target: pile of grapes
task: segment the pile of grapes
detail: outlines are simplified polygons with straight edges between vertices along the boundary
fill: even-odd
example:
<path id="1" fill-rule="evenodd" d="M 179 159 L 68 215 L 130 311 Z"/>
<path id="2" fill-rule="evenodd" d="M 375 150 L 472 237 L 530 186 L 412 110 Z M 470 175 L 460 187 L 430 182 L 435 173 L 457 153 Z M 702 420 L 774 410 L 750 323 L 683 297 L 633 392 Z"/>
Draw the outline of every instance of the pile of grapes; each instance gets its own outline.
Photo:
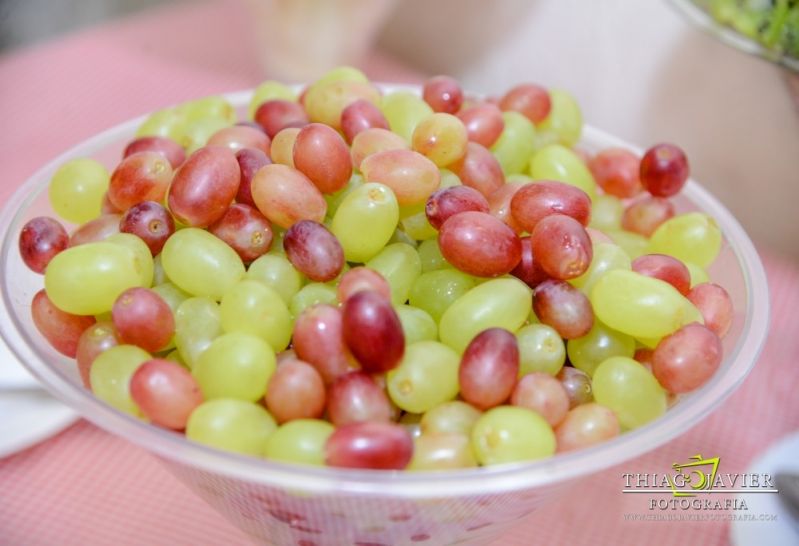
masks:
<path id="1" fill-rule="evenodd" d="M 75 229 L 46 216 L 29 220 L 19 236 L 19 251 L 29 269 L 44 275 L 44 288 L 34 296 L 31 309 L 34 325 L 56 350 L 75 359 L 85 386 L 112 407 L 209 446 L 259 457 L 314 465 L 382 469 L 441 470 L 533 460 L 599 443 L 658 418 L 677 397 L 707 383 L 722 361 L 721 341 L 734 314 L 729 295 L 704 272 L 718 254 L 723 238 L 713 219 L 702 213 L 677 214 L 669 198 L 679 192 L 690 174 L 686 157 L 676 145 L 656 144 L 641 157 L 625 149 L 605 149 L 593 156 L 576 146 L 583 125 L 579 108 L 569 93 L 520 84 L 499 99 L 469 98 L 451 77 L 435 77 L 424 84 L 422 97 L 406 91 L 383 93 L 358 70 L 346 67 L 331 71 L 298 95 L 282 84 L 267 81 L 255 90 L 248 121 L 238 121 L 233 107 L 222 97 L 203 98 L 149 115 L 111 173 L 94 159 L 73 159 L 55 172 L 48 190 L 53 211 Z"/>

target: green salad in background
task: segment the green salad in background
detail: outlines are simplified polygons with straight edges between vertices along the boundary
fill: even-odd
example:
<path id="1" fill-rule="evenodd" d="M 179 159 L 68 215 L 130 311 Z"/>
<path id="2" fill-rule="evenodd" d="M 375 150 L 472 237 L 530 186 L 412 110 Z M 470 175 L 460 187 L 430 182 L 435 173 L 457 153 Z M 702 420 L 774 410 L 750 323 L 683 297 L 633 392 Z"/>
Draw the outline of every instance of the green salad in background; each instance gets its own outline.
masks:
<path id="1" fill-rule="evenodd" d="M 799 0 L 693 0 L 701 6 L 717 21 L 756 41 L 768 49 L 777 53 L 799 58 Z"/>

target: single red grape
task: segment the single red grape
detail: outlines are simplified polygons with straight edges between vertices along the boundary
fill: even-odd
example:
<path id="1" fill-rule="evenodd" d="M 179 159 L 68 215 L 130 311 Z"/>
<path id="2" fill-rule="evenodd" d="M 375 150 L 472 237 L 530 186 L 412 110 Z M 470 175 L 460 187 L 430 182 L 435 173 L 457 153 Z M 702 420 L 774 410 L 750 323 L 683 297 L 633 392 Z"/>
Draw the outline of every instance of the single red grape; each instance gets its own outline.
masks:
<path id="1" fill-rule="evenodd" d="M 342 271 L 344 264 L 344 254 L 343 249 L 337 238 L 322 224 L 309 220 L 301 220 L 290 227 L 285 233 L 283 240 L 283 245 L 288 259 L 297 269 L 312 280 L 319 282 L 327 282 L 337 277 Z"/>
<path id="2" fill-rule="evenodd" d="M 489 208 L 487 200 L 480 192 L 467 186 L 454 186 L 433 192 L 428 199 L 425 208 L 425 213 L 430 224 L 438 230 L 449 217 L 462 212 L 469 211 L 488 212 Z"/>
<path id="3" fill-rule="evenodd" d="M 269 221 L 254 207 L 241 203 L 235 203 L 229 207 L 222 217 L 209 227 L 209 231 L 224 241 L 247 263 L 267 253 L 271 246 L 273 238 L 273 232 Z"/>
<path id="4" fill-rule="evenodd" d="M 135 287 L 122 292 L 112 307 L 112 320 L 121 340 L 126 343 L 136 345 L 149 352 L 156 352 L 164 348 L 170 341 L 175 331 L 175 325 L 171 307 L 155 292 L 147 288 Z"/>
<path id="5" fill-rule="evenodd" d="M 678 193 L 685 184 L 690 174 L 688 161 L 682 149 L 672 144 L 659 144 L 648 149 L 641 160 L 639 173 L 641 182 L 646 190 L 655 197 L 669 197 Z"/>
<path id="6" fill-rule="evenodd" d="M 722 346 L 719 337 L 711 330 L 705 326 L 698 323 L 691 323 L 681 328 L 672 334 L 662 339 L 655 349 L 653 356 L 653 373 L 663 387 L 670 392 L 679 394 L 692 391 L 704 385 L 712 376 L 720 365 L 722 356 Z"/>
<path id="7" fill-rule="evenodd" d="M 348 425 L 338 428 L 328 439 L 325 446 L 326 464 L 335 467 L 393 470 L 403 470 L 410 461 L 413 453 L 413 441 L 409 433 L 400 425 L 387 423 L 363 422 Z"/>
<path id="8" fill-rule="evenodd" d="M 688 292 L 687 297 L 698 309 L 702 315 L 706 326 L 722 339 L 727 333 L 731 325 L 734 311 L 732 301 L 729 294 L 724 288 L 717 284 L 708 282 L 699 284 L 695 286 Z"/>
<path id="9" fill-rule="evenodd" d="M 153 424 L 173 430 L 184 430 L 189 417 L 193 410 L 204 401 L 199 385 L 190 372 L 175 362 L 163 359 L 152 359 L 139 366 L 130 379 L 130 388 L 131 398 Z"/>
<path id="10" fill-rule="evenodd" d="M 483 103 L 463 109 L 456 115 L 463 123 L 466 128 L 469 141 L 477 143 L 487 148 L 494 144 L 504 130 L 504 119 L 501 111 L 495 104 Z"/>
<path id="11" fill-rule="evenodd" d="M 352 143 L 354 139 L 359 133 L 372 128 L 390 129 L 388 122 L 378 107 L 371 102 L 363 99 L 361 99 L 352 103 L 343 110 L 341 116 L 341 123 L 342 131 L 348 143 Z"/>
<path id="12" fill-rule="evenodd" d="M 152 255 L 156 256 L 160 253 L 166 241 L 175 232 L 175 225 L 172 216 L 161 204 L 151 201 L 144 201 L 131 207 L 122 215 L 119 225 L 120 232 L 133 234 L 142 239 L 148 246 Z"/>
<path id="13" fill-rule="evenodd" d="M 130 142 L 126 147 L 123 153 L 123 159 L 138 152 L 157 152 L 164 156 L 169 162 L 172 168 L 176 169 L 184 162 L 186 157 L 185 150 L 176 142 L 169 138 L 161 136 L 144 136 L 136 139 Z"/>
<path id="14" fill-rule="evenodd" d="M 643 190 L 639 175 L 640 167 L 640 159 L 635 153 L 623 148 L 609 148 L 599 152 L 596 156 L 590 159 L 587 164 L 596 182 L 606 193 L 623 199 L 634 197 Z"/>
<path id="15" fill-rule="evenodd" d="M 513 270 L 521 259 L 521 244 L 516 233 L 503 222 L 485 212 L 466 211 L 450 217 L 441 227 L 438 240 L 441 251 L 446 260 L 458 269 L 470 274 L 483 277 L 495 277 L 503 275 Z"/>
<path id="16" fill-rule="evenodd" d="M 513 391 L 519 371 L 519 351 L 516 337 L 510 332 L 501 328 L 491 328 L 483 331 L 473 338 L 464 352 L 459 370 L 459 380 L 461 396 L 465 401 L 482 410 L 497 406 L 507 401 Z"/>
<path id="17" fill-rule="evenodd" d="M 542 87 L 534 84 L 521 84 L 512 88 L 500 99 L 499 104 L 500 109 L 504 111 L 515 111 L 519 112 L 529 119 L 532 123 L 537 124 L 544 120 L 549 114 L 551 107 L 551 100 L 548 91 Z"/>
<path id="18" fill-rule="evenodd" d="M 57 351 L 71 358 L 76 357 L 79 339 L 85 330 L 95 324 L 96 320 L 91 316 L 81 316 L 68 313 L 56 307 L 48 297 L 44 289 L 35 294 L 31 304 L 31 314 L 34 324 L 38 330 L 50 344 Z"/>
<path id="19" fill-rule="evenodd" d="M 284 358 L 279 364 L 269 381 L 265 397 L 265 403 L 270 412 L 280 424 L 294 419 L 313 418 L 320 418 L 325 411 L 326 399 L 325 385 L 319 372 L 310 364 L 294 358 Z"/>
<path id="20" fill-rule="evenodd" d="M 371 373 L 389 371 L 398 365 L 404 353 L 405 339 L 401 323 L 397 314 L 391 305 L 391 302 L 375 291 L 361 291 L 350 296 L 343 305 L 343 330 L 345 342 L 364 370 Z"/>
<path id="21" fill-rule="evenodd" d="M 576 220 L 569 216 L 557 214 L 545 217 L 537 223 L 531 235 L 531 244 L 532 252 L 540 266 L 550 277 L 563 280 L 574 278 L 584 273 L 590 265 L 593 257 L 593 245 L 584 227 Z"/>
<path id="22" fill-rule="evenodd" d="M 286 100 L 276 99 L 267 101 L 261 104 L 256 111 L 254 118 L 256 122 L 262 127 L 270 139 L 283 129 L 290 127 L 303 127 L 309 123 L 308 117 L 303 107 L 300 103 Z"/>
<path id="23" fill-rule="evenodd" d="M 390 422 L 392 417 L 392 410 L 390 402 L 383 388 L 369 374 L 359 371 L 354 371 L 341 376 L 330 386 L 327 398 L 327 416 L 335 426 L 341 426 L 357 422 L 369 421 L 374 422 Z"/>
<path id="24" fill-rule="evenodd" d="M 510 203 L 510 211 L 515 221 L 526 231 L 531 233 L 539 222 L 546 217 L 555 214 L 565 215 L 575 219 L 585 227 L 589 224 L 591 213 L 591 201 L 588 195 L 582 190 L 572 185 L 556 181 L 540 181 L 524 185 L 514 193 Z"/>
<path id="25" fill-rule="evenodd" d="M 18 246 L 23 262 L 33 271 L 37 273 L 44 273 L 46 267 L 52 258 L 67 247 L 69 238 L 63 225 L 53 218 L 47 217 L 36 217 L 26 223 L 20 233 Z"/>
<path id="26" fill-rule="evenodd" d="M 235 201 L 241 203 L 255 207 L 256 206 L 251 193 L 251 185 L 252 179 L 257 171 L 262 167 L 271 163 L 267 153 L 257 149 L 245 148 L 236 152 L 236 157 L 240 170 L 240 182 Z"/>
<path id="27" fill-rule="evenodd" d="M 441 75 L 428 79 L 423 86 L 423 98 L 434 111 L 454 114 L 458 112 L 463 102 L 463 92 L 459 83 L 455 79 L 448 76 Z"/>
<path id="28" fill-rule="evenodd" d="M 574 339 L 587 335 L 594 323 L 593 311 L 589 300 L 582 292 L 565 281 L 559 280 L 547 280 L 538 285 L 534 291 L 533 306 L 535 314 L 541 322 L 552 327 L 565 339 Z"/>

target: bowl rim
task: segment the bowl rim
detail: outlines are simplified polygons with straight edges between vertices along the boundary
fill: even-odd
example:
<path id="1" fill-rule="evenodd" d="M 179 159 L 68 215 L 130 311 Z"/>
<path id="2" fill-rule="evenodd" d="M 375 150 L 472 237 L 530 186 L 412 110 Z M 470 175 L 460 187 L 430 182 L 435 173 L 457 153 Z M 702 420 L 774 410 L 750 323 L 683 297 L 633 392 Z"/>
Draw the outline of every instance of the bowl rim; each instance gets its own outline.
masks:
<path id="1" fill-rule="evenodd" d="M 595 446 L 533 462 L 439 472 L 385 471 L 304 466 L 276 462 L 222 451 L 187 440 L 183 435 L 162 429 L 123 413 L 106 404 L 47 362 L 47 356 L 36 348 L 12 310 L 12 287 L 4 274 L 0 295 L 0 333 L 13 353 L 50 392 L 99 427 L 142 447 L 160 457 L 204 471 L 252 483 L 318 494 L 361 494 L 402 498 L 437 498 L 453 496 L 479 496 L 560 484 L 622 463 L 658 447 L 695 426 L 732 393 L 745 378 L 756 362 L 765 342 L 769 318 L 769 298 L 765 271 L 753 244 L 732 214 L 706 190 L 690 179 L 683 190 L 689 200 L 716 220 L 741 267 L 748 308 L 741 334 L 734 347 L 724 358 L 730 363 L 724 374 L 718 373 L 696 393 L 670 408 L 666 415 L 647 425 Z M 50 175 L 64 162 L 77 157 L 90 157 L 111 144 L 131 137 L 146 116 L 140 116 L 117 125 L 81 142 L 42 167 L 14 192 L 0 214 L 0 231 L 3 235 L 0 260 L 3 271 L 8 266 L 11 253 L 18 252 L 17 233 L 26 210 L 40 193 L 46 190 Z M 623 147 L 641 154 L 641 149 L 586 124 L 580 142 L 589 147 Z M 254 89 L 223 94 L 237 109 L 247 106 Z M 421 86 L 375 83 L 384 92 L 407 91 L 419 95 Z"/>

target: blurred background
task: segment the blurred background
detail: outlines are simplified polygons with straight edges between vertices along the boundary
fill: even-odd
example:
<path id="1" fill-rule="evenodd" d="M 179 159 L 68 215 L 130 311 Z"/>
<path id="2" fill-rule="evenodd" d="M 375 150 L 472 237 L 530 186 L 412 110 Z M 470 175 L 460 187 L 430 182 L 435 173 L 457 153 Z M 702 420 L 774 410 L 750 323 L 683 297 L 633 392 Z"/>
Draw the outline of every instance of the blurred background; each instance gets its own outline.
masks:
<path id="1" fill-rule="evenodd" d="M 668 1 L 582 0 L 371 0 L 0 0 L 0 67 L 23 58 L 27 54 L 103 27 L 114 48 L 167 59 L 189 66 L 219 71 L 242 71 L 241 81 L 253 86 L 267 78 L 302 82 L 340 63 L 360 65 L 376 54 L 420 79 L 443 72 L 461 80 L 466 90 L 496 95 L 515 83 L 530 81 L 570 91 L 580 102 L 586 122 L 645 147 L 660 141 L 673 141 L 687 150 L 694 175 L 732 210 L 757 242 L 799 261 L 799 88 L 784 69 L 739 52 L 711 38 L 687 22 Z M 15 88 L 47 80 L 46 73 L 29 81 L 0 81 L 0 109 L 10 111 Z M 119 92 L 119 88 L 102 88 L 102 74 L 95 74 L 98 92 Z M 157 26 L 159 31 L 132 33 L 132 27 Z M 171 97 L 153 108 L 175 101 Z M 131 83 L 138 76 L 131 67 Z"/>

